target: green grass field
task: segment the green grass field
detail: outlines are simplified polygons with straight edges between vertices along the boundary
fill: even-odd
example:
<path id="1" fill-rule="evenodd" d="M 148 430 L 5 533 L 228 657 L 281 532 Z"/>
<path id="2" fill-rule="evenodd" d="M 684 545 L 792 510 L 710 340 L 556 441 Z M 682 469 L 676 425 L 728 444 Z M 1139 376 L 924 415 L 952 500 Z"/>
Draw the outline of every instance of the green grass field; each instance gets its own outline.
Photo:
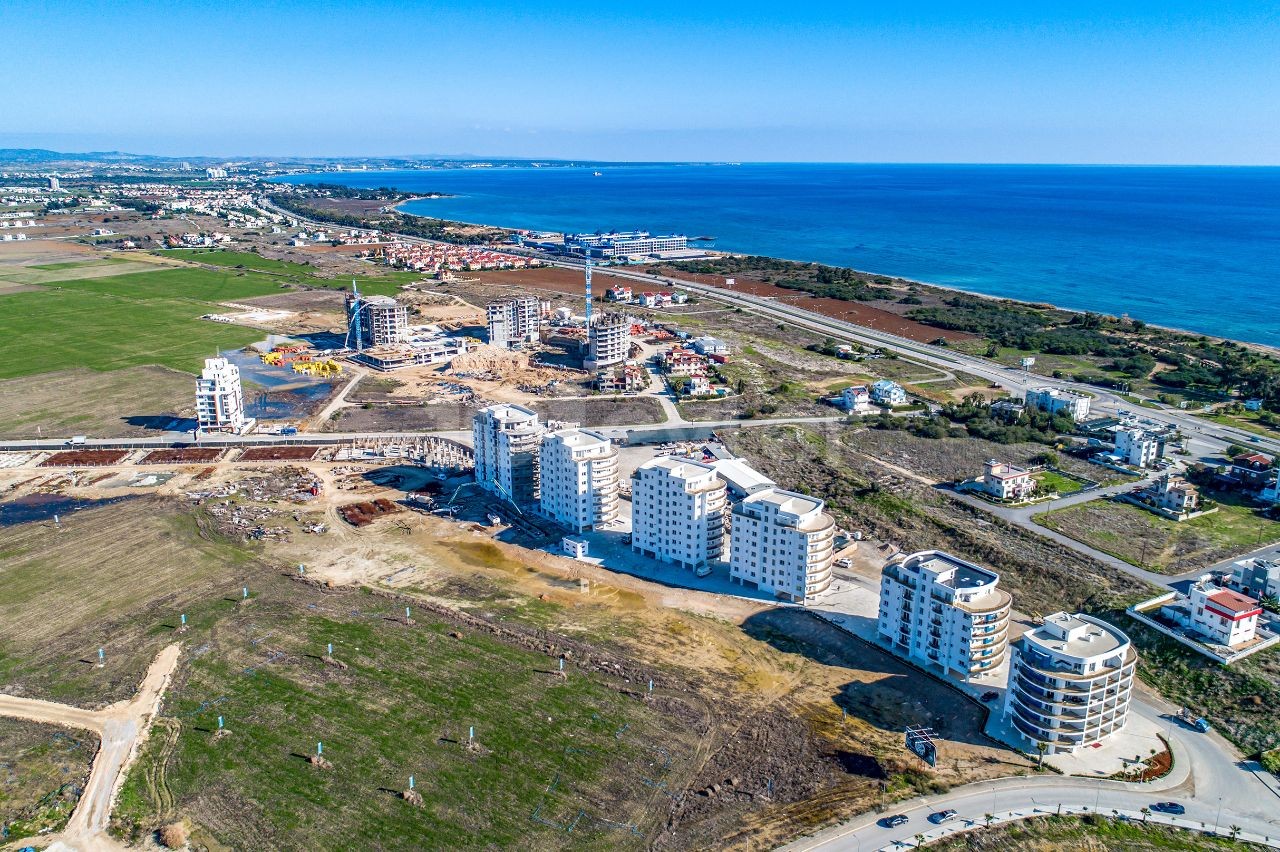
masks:
<path id="1" fill-rule="evenodd" d="M 0 296 L 0 379 L 82 367 L 103 372 L 152 363 L 188 372 L 196 372 L 202 360 L 220 349 L 238 348 L 261 338 L 262 331 L 201 320 L 200 315 L 218 311 L 217 302 L 280 292 L 280 285 L 264 276 L 182 268 L 104 278 L 66 281 L 46 286 L 44 291 L 27 291 Z"/>
<path id="2" fill-rule="evenodd" d="M 328 278 L 317 276 L 315 268 L 310 265 L 266 258 L 252 252 L 238 252 L 221 249 L 180 249 L 158 252 L 161 256 L 178 258 L 196 263 L 257 271 L 271 276 L 273 280 L 300 286 L 345 289 L 350 287 L 351 279 L 346 277 Z M 357 277 L 361 291 L 370 295 L 396 295 L 403 284 L 419 280 L 423 277 L 418 273 L 388 270 L 384 267 L 369 266 L 369 273 Z"/>
<path id="3" fill-rule="evenodd" d="M 1033 477 L 1047 493 L 1056 491 L 1059 495 L 1064 496 L 1081 490 L 1082 484 L 1055 471 L 1046 470 L 1042 472 L 1034 474 Z"/>

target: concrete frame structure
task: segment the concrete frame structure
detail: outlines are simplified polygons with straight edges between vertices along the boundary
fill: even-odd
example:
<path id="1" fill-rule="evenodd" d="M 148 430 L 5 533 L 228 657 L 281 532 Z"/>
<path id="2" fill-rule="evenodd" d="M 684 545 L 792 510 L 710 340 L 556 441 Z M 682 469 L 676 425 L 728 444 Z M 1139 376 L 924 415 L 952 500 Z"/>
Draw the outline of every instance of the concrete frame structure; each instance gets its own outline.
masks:
<path id="1" fill-rule="evenodd" d="M 998 586 L 998 573 L 940 551 L 927 550 L 896 558 L 883 567 L 877 633 L 896 655 L 937 666 L 967 682 L 995 671 L 1006 658 L 1012 597 Z"/>
<path id="2" fill-rule="evenodd" d="M 822 500 L 770 486 L 750 494 L 733 506 L 730 536 L 730 578 L 744 585 L 748 583 L 781 599 L 799 602 L 827 590 L 832 582 L 831 565 L 833 560 L 835 523 Z"/>
<path id="3" fill-rule="evenodd" d="M 401 343 L 408 326 L 408 307 L 387 296 L 376 295 L 370 296 L 360 295 L 359 300 L 361 346 L 391 346 Z M 348 294 L 344 301 L 348 329 L 353 328 L 356 299 L 352 294 Z"/>
<path id="4" fill-rule="evenodd" d="M 595 431 L 572 428 L 549 433 L 543 436 L 540 451 L 540 505 L 544 515 L 576 532 L 588 531 L 609 525 L 618 518 L 619 504 L 618 452 L 610 439 Z"/>
<path id="5" fill-rule="evenodd" d="M 1064 413 L 1078 423 L 1083 422 L 1088 416 L 1090 405 L 1090 398 L 1066 389 L 1045 386 L 1026 390 L 1025 404 L 1054 414 Z"/>
<path id="6" fill-rule="evenodd" d="M 1042 625 L 1024 634 L 1012 646 L 1010 675 L 1003 709 L 1015 728 L 1033 742 L 1045 742 L 1047 754 L 1071 753 L 1107 739 L 1126 725 L 1137 656 L 1126 634 L 1111 625 L 1088 615 L 1059 612 L 1046 617 Z"/>
<path id="7" fill-rule="evenodd" d="M 658 457 L 639 466 L 632 475 L 632 550 L 636 553 L 691 569 L 722 559 L 725 535 L 726 485 L 719 477 L 714 466 L 695 461 L 670 457 Z"/>
<path id="8" fill-rule="evenodd" d="M 242 386 L 238 367 L 225 358 L 206 358 L 202 372 L 196 383 L 196 416 L 199 430 L 204 431 L 242 434 L 252 427 L 254 420 L 245 416 Z"/>
<path id="9" fill-rule="evenodd" d="M 486 316 L 489 344 L 504 349 L 520 349 L 524 344 L 537 342 L 540 325 L 541 304 L 536 296 L 519 296 L 490 303 L 486 309 Z"/>
<path id="10" fill-rule="evenodd" d="M 623 363 L 629 354 L 631 325 L 627 317 L 618 313 L 604 313 L 595 318 L 588 332 L 588 352 L 584 362 L 584 368 L 589 372 Z"/>
<path id="11" fill-rule="evenodd" d="M 475 479 L 482 488 L 511 501 L 518 507 L 533 506 L 537 501 L 540 483 L 540 441 L 546 429 L 532 409 L 512 404 L 497 404 L 481 409 L 473 417 L 473 434 L 475 461 Z"/>

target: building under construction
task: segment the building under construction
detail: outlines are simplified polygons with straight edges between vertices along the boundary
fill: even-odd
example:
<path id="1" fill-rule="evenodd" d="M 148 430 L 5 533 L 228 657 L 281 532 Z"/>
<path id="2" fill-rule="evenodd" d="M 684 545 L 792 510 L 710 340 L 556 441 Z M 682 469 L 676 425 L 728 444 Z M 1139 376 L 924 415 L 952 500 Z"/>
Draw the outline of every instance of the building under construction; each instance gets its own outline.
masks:
<path id="1" fill-rule="evenodd" d="M 533 507 L 538 500 L 540 481 L 539 449 L 541 440 L 546 428 L 538 419 L 536 412 L 523 406 L 512 404 L 497 404 L 481 409 L 473 418 L 475 477 L 481 487 L 521 507 Z"/>
<path id="2" fill-rule="evenodd" d="M 486 310 L 489 344 L 504 349 L 518 349 L 527 343 L 537 342 L 541 317 L 541 305 L 537 296 L 520 296 L 490 303 Z"/>
<path id="3" fill-rule="evenodd" d="M 628 318 L 618 313 L 605 313 L 594 319 L 588 331 L 588 348 L 583 367 L 589 371 L 593 371 L 623 363 L 629 354 L 631 324 Z"/>
<path id="4" fill-rule="evenodd" d="M 345 304 L 348 332 L 348 348 L 361 349 L 366 346 L 389 346 L 401 342 L 408 327 L 408 308 L 391 297 L 375 295 L 367 296 L 354 292 L 346 295 Z"/>

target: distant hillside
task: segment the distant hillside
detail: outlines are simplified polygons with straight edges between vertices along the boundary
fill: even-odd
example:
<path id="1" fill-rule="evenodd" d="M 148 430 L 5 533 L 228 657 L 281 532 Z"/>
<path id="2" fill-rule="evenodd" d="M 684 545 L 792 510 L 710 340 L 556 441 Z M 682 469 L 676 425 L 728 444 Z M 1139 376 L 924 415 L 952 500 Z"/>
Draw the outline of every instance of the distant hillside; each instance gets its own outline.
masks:
<path id="1" fill-rule="evenodd" d="M 160 157 L 132 154 L 118 151 L 73 153 L 61 152 L 46 149 L 0 148 L 0 162 L 36 164 L 51 162 L 80 161 L 131 161 L 169 159 Z"/>

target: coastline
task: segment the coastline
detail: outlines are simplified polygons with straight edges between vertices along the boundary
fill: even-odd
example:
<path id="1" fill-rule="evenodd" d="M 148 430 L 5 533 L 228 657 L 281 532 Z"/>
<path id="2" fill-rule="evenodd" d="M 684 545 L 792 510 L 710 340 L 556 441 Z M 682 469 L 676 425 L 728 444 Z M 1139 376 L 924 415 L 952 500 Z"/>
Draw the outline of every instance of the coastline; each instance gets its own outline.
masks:
<path id="1" fill-rule="evenodd" d="M 886 277 L 899 284 L 929 288 L 939 291 L 964 295 L 989 300 L 996 303 L 1012 303 L 1026 308 L 1055 310 L 1075 314 L 1095 313 L 1105 316 L 1113 316 L 1104 312 L 1086 308 L 1078 308 L 1040 301 L 1034 302 L 970 290 L 958 286 L 940 284 L 908 278 L 888 273 L 845 267 L 860 275 Z M 1195 338 L 1203 337 L 1212 341 L 1234 343 L 1280 359 L 1280 347 L 1198 332 L 1139 318 L 1149 327 L 1163 331 Z M 471 227 L 507 231 L 531 230 L 520 226 L 511 226 L 472 222 L 429 216 L 400 209 L 401 205 L 414 200 L 431 200 L 437 198 L 457 197 L 452 194 L 439 194 L 420 198 L 406 199 L 388 208 L 401 215 L 448 222 Z M 745 253 L 713 250 L 715 255 L 737 257 L 762 256 L 781 261 L 802 264 L 819 263 L 812 260 Z"/>

